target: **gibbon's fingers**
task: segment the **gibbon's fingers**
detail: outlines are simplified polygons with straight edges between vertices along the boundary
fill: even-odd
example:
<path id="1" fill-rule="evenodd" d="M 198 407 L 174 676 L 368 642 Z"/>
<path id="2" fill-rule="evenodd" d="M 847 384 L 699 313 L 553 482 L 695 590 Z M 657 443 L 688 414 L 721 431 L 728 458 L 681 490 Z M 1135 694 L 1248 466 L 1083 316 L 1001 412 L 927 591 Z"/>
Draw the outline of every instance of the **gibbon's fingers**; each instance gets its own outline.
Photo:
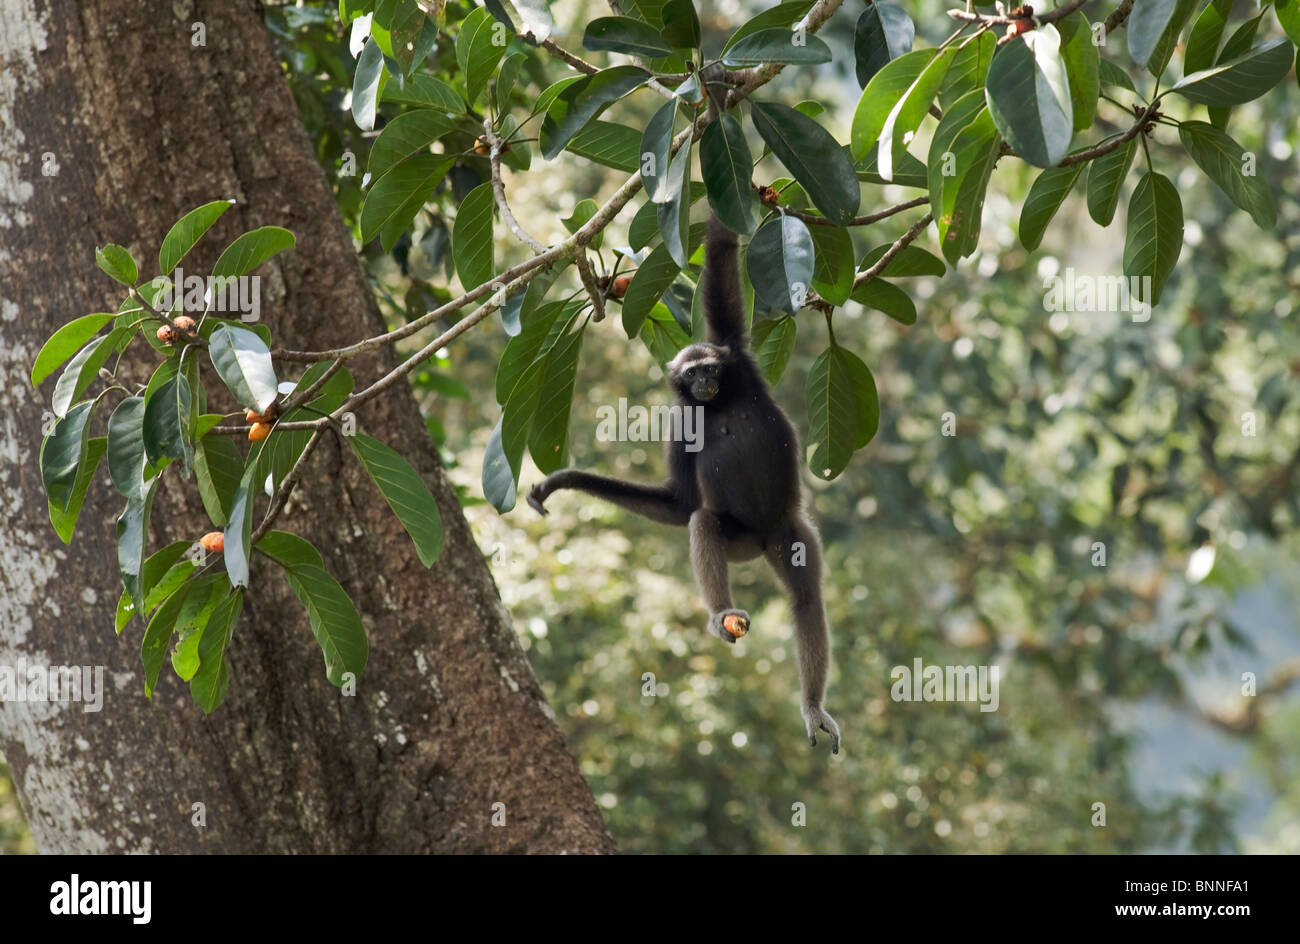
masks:
<path id="1" fill-rule="evenodd" d="M 531 488 L 527 496 L 527 503 L 540 515 L 545 517 L 548 513 L 543 503 L 546 497 L 542 490 L 541 482 Z"/>

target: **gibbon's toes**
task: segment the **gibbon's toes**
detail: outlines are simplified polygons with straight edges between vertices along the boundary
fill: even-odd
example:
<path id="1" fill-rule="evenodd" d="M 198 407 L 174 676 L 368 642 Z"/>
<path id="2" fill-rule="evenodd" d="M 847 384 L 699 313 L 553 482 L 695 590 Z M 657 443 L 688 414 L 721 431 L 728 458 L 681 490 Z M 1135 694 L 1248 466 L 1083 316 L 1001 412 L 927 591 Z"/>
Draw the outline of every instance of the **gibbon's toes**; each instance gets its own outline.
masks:
<path id="1" fill-rule="evenodd" d="M 718 613 L 712 614 L 709 621 L 709 629 L 725 641 L 733 644 L 748 633 L 750 626 L 750 618 L 746 611 L 735 609 L 728 609 Z"/>
<path id="2" fill-rule="evenodd" d="M 548 513 L 544 506 L 543 502 L 545 497 L 541 490 L 540 484 L 534 486 L 529 492 L 527 498 L 528 503 L 540 516 L 546 516 Z"/>
<path id="3" fill-rule="evenodd" d="M 820 730 L 830 735 L 832 739 L 831 749 L 833 754 L 838 754 L 841 740 L 839 728 L 837 724 L 829 714 L 819 707 L 809 707 L 804 709 L 803 714 L 811 747 L 815 747 L 817 743 L 816 731 Z"/>

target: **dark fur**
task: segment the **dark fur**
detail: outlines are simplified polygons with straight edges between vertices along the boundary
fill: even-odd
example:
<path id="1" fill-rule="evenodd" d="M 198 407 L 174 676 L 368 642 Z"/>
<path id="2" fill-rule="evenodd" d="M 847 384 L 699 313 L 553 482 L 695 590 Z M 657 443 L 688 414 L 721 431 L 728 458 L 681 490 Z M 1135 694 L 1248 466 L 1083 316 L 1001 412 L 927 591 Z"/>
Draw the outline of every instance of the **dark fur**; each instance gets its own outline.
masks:
<path id="1" fill-rule="evenodd" d="M 788 590 L 797 631 L 803 712 L 811 744 L 818 729 L 832 735 L 832 750 L 837 753 L 840 739 L 837 723 L 822 708 L 831 648 L 821 594 L 821 550 L 817 531 L 804 512 L 799 478 L 800 450 L 795 428 L 774 400 L 748 347 L 739 278 L 736 237 L 715 219 L 710 221 L 702 286 L 709 342 L 684 348 L 669 368 L 679 407 L 703 406 L 702 450 L 690 453 L 679 435 L 665 445 L 669 481 L 663 486 L 642 485 L 571 469 L 555 472 L 530 490 L 528 503 L 543 515 L 546 498 L 559 489 L 578 489 L 661 523 L 689 526 L 692 563 L 710 613 L 709 629 L 729 643 L 736 640 L 723 626 L 723 617 L 733 613 L 748 622 L 748 614 L 733 608 L 726 562 L 765 556 Z M 803 544 L 802 563 L 795 561 L 795 545 Z M 701 368 L 702 362 L 715 362 L 721 366 Z"/>

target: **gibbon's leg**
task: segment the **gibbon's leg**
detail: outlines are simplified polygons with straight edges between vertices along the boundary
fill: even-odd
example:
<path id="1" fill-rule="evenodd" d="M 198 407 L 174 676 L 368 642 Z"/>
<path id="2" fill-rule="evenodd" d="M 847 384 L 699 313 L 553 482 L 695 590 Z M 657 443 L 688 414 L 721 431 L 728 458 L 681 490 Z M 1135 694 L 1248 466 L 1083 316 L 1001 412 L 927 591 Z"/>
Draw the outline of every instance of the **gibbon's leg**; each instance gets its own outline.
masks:
<path id="1" fill-rule="evenodd" d="M 819 729 L 832 737 L 832 753 L 838 753 L 840 742 L 839 727 L 823 706 L 830 655 L 830 641 L 822 597 L 822 557 L 819 537 L 813 525 L 800 514 L 795 514 L 779 527 L 767 553 L 769 561 L 788 589 L 796 632 L 801 689 L 801 709 L 810 743 L 816 746 L 816 733 Z"/>
<path id="2" fill-rule="evenodd" d="M 567 469 L 553 473 L 530 490 L 526 501 L 541 515 L 547 514 L 544 503 L 553 492 L 563 489 L 575 489 L 605 500 L 619 507 L 660 523 L 685 526 L 691 517 L 672 485 L 656 486 L 628 482 L 580 470 Z"/>
<path id="3" fill-rule="evenodd" d="M 689 518 L 691 560 L 704 601 L 710 612 L 708 627 L 709 631 L 732 644 L 749 630 L 749 617 L 745 611 L 733 608 L 727 566 L 728 544 L 720 517 L 715 513 L 706 509 L 697 509 Z M 728 630 L 728 623 L 735 632 Z"/>

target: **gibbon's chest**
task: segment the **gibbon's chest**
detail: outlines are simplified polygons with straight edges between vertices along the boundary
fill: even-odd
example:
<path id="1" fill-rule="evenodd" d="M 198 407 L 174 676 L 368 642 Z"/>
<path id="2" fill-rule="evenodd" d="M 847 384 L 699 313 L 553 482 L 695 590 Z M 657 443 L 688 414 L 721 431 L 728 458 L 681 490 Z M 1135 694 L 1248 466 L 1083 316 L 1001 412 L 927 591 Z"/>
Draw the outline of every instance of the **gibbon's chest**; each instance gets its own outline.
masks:
<path id="1" fill-rule="evenodd" d="M 705 410 L 701 448 L 696 462 L 702 477 L 726 476 L 733 479 L 751 477 L 769 478 L 783 467 L 785 457 L 793 446 L 787 427 L 775 406 L 761 401 L 733 403 L 720 410 Z"/>

